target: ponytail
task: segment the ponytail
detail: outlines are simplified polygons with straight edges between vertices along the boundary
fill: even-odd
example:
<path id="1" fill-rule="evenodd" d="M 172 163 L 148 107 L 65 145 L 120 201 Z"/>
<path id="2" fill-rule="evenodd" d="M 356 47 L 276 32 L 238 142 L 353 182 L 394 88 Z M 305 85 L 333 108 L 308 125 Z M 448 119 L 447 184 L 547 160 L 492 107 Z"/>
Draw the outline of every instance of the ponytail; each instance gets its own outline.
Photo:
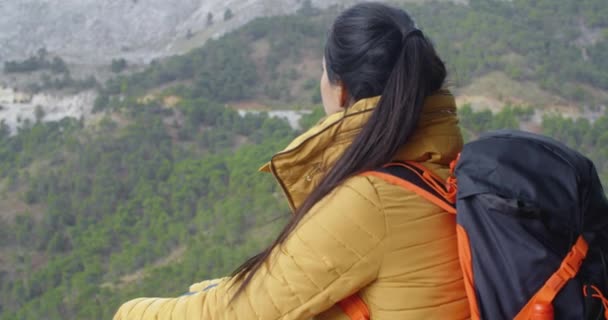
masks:
<path id="1" fill-rule="evenodd" d="M 436 53 L 431 43 L 427 41 L 421 31 L 415 28 L 411 19 L 404 11 L 377 3 L 365 3 L 354 6 L 342 13 L 335 21 L 328 38 L 325 54 L 328 76 L 334 83 L 340 80 L 346 87 L 350 94 L 351 101 L 381 95 L 379 102 L 359 134 L 322 179 L 319 184 L 296 211 L 294 216 L 271 245 L 266 249 L 246 262 L 233 273 L 234 283 L 242 282 L 234 295 L 233 299 L 243 292 L 263 263 L 267 261 L 273 249 L 283 243 L 295 229 L 311 208 L 347 179 L 362 172 L 377 168 L 391 161 L 400 147 L 404 145 L 417 126 L 425 98 L 442 87 L 446 76 L 445 66 Z"/>

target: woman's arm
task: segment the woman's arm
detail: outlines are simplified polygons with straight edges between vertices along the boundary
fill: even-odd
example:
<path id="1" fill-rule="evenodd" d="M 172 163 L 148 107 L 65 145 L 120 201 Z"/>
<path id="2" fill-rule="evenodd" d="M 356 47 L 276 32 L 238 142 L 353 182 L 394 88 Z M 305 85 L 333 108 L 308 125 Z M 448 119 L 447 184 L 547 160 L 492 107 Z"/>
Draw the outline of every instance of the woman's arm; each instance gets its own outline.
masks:
<path id="1" fill-rule="evenodd" d="M 227 304 L 238 284 L 230 288 L 231 281 L 221 281 L 217 287 L 178 298 L 145 298 L 133 300 L 122 305 L 113 320 L 145 320 L 149 319 L 170 320 L 215 320 L 258 319 L 263 320 L 286 319 L 307 319 L 326 310 L 339 301 L 366 286 L 376 279 L 382 260 L 386 230 L 384 214 L 375 189 L 366 177 L 355 177 L 340 186 L 313 208 L 283 245 L 275 249 L 269 260 L 255 275 L 244 293 L 240 295 L 230 304 Z"/>

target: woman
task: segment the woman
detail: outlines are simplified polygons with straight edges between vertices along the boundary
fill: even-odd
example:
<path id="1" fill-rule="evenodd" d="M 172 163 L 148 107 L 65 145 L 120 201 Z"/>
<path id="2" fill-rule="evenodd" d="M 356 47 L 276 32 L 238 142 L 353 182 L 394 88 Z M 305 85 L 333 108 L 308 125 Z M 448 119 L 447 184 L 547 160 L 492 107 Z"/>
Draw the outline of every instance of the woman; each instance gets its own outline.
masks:
<path id="1" fill-rule="evenodd" d="M 470 315 L 458 259 L 454 217 L 415 194 L 378 178 L 360 175 L 395 160 L 416 161 L 444 178 L 448 175 L 448 165 L 461 150 L 462 144 L 453 95 L 443 89 L 446 76 L 445 66 L 431 44 L 404 11 L 376 3 L 355 5 L 341 14 L 331 28 L 326 45 L 321 88 L 324 107 L 329 116 L 274 157 L 262 170 L 273 173 L 282 187 L 295 214 L 273 245 L 241 266 L 232 277 L 200 283 L 191 287 L 191 294 L 174 299 L 144 298 L 130 301 L 120 308 L 114 319 L 270 319 L 349 319 L 336 303 L 356 293 L 367 304 L 373 320 L 404 319 L 467 319 Z"/>

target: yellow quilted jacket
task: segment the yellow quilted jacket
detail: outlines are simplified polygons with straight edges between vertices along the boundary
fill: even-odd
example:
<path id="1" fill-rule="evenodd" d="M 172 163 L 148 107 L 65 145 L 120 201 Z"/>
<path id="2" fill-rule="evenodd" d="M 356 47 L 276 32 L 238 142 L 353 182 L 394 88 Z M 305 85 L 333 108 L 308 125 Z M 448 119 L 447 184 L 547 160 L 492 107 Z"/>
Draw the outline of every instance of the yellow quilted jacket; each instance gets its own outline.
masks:
<path id="1" fill-rule="evenodd" d="M 457 252 L 455 218 L 413 193 L 372 176 L 356 176 L 348 180 L 312 208 L 294 232 L 255 276 L 245 292 L 232 302 L 227 304 L 235 287 L 230 289 L 231 278 L 203 282 L 190 287 L 192 294 L 176 298 L 141 298 L 124 303 L 113 319 L 206 320 L 256 320 L 291 319 L 348 320 L 335 303 L 357 291 L 369 307 L 372 320 L 425 319 L 469 319 L 469 311 Z M 291 207 L 298 207 L 366 122 L 379 97 L 359 101 L 345 112 L 332 115 L 296 139 L 283 151 L 274 156 L 261 170 L 272 172 L 284 190 Z M 441 176 L 447 177 L 449 164 L 461 149 L 462 143 L 453 95 L 446 91 L 441 91 L 427 99 L 417 130 L 394 159 L 417 161 Z M 211 283 L 217 286 L 204 291 Z"/>

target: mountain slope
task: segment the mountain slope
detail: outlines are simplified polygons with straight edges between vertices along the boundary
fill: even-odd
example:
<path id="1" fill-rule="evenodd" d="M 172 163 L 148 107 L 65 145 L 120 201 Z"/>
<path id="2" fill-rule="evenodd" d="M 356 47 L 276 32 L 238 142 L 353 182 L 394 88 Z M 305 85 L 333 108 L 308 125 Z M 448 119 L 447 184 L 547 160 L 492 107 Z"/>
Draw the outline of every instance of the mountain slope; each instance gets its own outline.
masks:
<path id="1" fill-rule="evenodd" d="M 238 116 L 236 112 L 209 101 L 185 99 L 172 109 L 153 103 L 132 103 L 120 112 L 121 121 L 106 117 L 95 127 L 84 128 L 78 122 L 38 123 L 24 129 L 16 136 L 0 135 L 0 174 L 8 195 L 17 196 L 31 207 L 13 216 L 0 216 L 0 319 L 109 319 L 120 303 L 138 296 L 175 296 L 183 294 L 190 284 L 206 279 L 224 276 L 270 241 L 288 217 L 286 204 L 279 188 L 270 175 L 257 172 L 257 168 L 285 145 L 295 134 L 285 123 L 259 115 Z M 594 122 L 551 117 L 543 120 L 541 131 L 561 139 L 592 157 L 604 182 L 608 182 L 608 113 Z M 468 140 L 487 130 L 519 127 L 520 122 L 528 120 L 532 110 L 509 107 L 494 115 L 489 111 L 475 112 L 467 106 L 460 109 L 463 132 Z M 310 125 L 316 121 L 312 116 L 305 122 Z M 50 160 L 41 164 L 38 159 Z"/>
<path id="2" fill-rule="evenodd" d="M 8 39 L 0 49 L 23 52 L 37 50 L 40 43 L 47 41 L 57 44 L 52 50 L 72 50 L 84 62 L 76 64 L 72 73 L 78 77 L 105 81 L 110 74 L 107 61 L 114 57 L 141 58 L 147 60 L 180 52 L 190 52 L 183 55 L 154 60 L 143 72 L 131 77 L 121 76 L 106 85 L 102 95 L 117 96 L 124 88 L 129 95 L 143 95 L 180 84 L 194 82 L 195 94 L 227 103 L 235 108 L 248 108 L 253 105 L 280 108 L 306 107 L 319 102 L 317 83 L 325 31 L 339 10 L 331 9 L 319 14 L 317 9 L 301 10 L 307 1 L 281 1 L 261 0 L 227 3 L 235 9 L 234 17 L 226 21 L 214 15 L 215 22 L 210 26 L 200 20 L 205 11 L 223 11 L 220 2 L 179 2 L 170 8 L 163 1 L 151 2 L 133 1 L 65 2 L 65 12 L 48 0 L 42 10 L 40 1 L 28 0 L 20 5 L 0 3 L 0 11 L 12 9 L 24 13 L 0 22 L 6 24 L 0 31 L 0 38 Z M 481 108 L 487 102 L 498 108 L 507 103 L 518 103 L 538 106 L 543 109 L 569 110 L 575 115 L 587 107 L 593 109 L 608 105 L 608 66 L 603 54 L 608 48 L 608 25 L 604 17 L 608 14 L 602 0 L 524 1 L 477 0 L 454 5 L 451 1 L 402 0 L 394 2 L 410 11 L 426 34 L 432 38 L 449 67 L 451 88 L 461 97 L 460 102 L 470 102 Z M 15 74 L 2 75 L 2 84 L 11 87 L 39 87 L 41 83 L 61 83 L 63 78 L 47 81 L 51 76 L 44 70 L 22 80 Z M 24 114 L 22 106 L 9 104 L 5 114 L 34 119 L 35 104 L 29 104 L 30 114 Z M 231 63 L 226 68 L 241 71 L 226 73 L 228 77 L 208 77 L 222 68 L 222 60 L 206 52 L 215 52 Z M 259 15 L 279 13 L 285 10 L 300 10 L 303 14 L 296 17 L 279 17 L 255 20 Z M 254 18 L 254 20 L 217 42 L 213 41 L 200 48 L 212 36 L 221 34 Z M 48 16 L 63 19 L 49 26 L 50 18 L 42 17 L 39 24 L 36 19 L 43 9 L 49 11 Z M 43 111 L 53 120 L 54 113 L 65 114 L 74 112 L 52 111 L 53 106 L 41 104 Z M 77 16 L 88 9 L 94 9 L 86 19 L 69 19 L 70 14 Z M 99 68 L 85 68 L 81 63 L 104 63 Z M 122 52 L 118 43 L 132 43 L 130 50 Z M 191 38 L 174 35 L 184 30 L 191 31 Z M 98 41 L 100 29 L 109 37 L 107 41 Z M 93 105 L 81 107 L 86 118 Z M 99 18 L 104 28 L 91 30 Z M 150 33 L 146 24 L 154 24 L 155 30 Z M 350 2 L 333 0 L 324 4 Z M 7 26 L 12 20 L 18 27 L 14 28 Z M 202 30 L 188 28 L 197 24 Z M 17 122 L 17 117 L 13 117 L 12 128 Z M 24 32 L 38 28 L 41 32 Z M 155 16 L 150 10 L 163 13 Z M 136 66 L 129 70 L 142 70 Z M 98 11 L 108 20 L 99 17 Z M 124 32 L 117 26 L 125 26 Z"/>
<path id="3" fill-rule="evenodd" d="M 257 19 L 246 26 L 189 53 L 151 62 L 143 71 L 118 76 L 104 84 L 94 108 L 99 112 L 86 121 L 65 119 L 51 122 L 25 121 L 17 134 L 10 136 L 7 125 L 0 125 L 0 320 L 29 319 L 108 319 L 122 301 L 138 296 L 173 296 L 182 294 L 192 282 L 225 275 L 271 240 L 288 215 L 280 189 L 269 176 L 255 170 L 298 133 L 285 123 L 262 114 L 242 116 L 227 106 L 257 105 L 274 107 L 317 104 L 323 34 L 337 10 L 314 11 L 293 16 Z M 426 33 L 432 37 L 451 70 L 451 85 L 458 91 L 490 96 L 501 107 L 493 112 L 476 111 L 464 104 L 460 110 L 462 130 L 468 140 L 487 130 L 529 126 L 535 110 L 504 105 L 530 99 L 539 104 L 550 99 L 579 106 L 606 104 L 601 95 L 586 97 L 587 91 L 607 91 L 602 76 L 606 61 L 600 58 L 606 44 L 606 21 L 594 18 L 604 7 L 588 11 L 605 0 L 479 1 L 471 1 L 468 7 L 443 3 L 407 6 Z M 594 122 L 557 116 L 540 119 L 533 129 L 558 138 L 588 154 L 595 162 L 604 182 L 608 182 L 608 114 L 597 115 Z M 311 126 L 323 112 L 317 107 L 314 114 L 305 118 L 305 126 Z M 581 44 L 575 40 L 595 29 Z M 584 20 L 584 31 L 574 22 Z M 574 87 L 573 96 L 563 93 Z M 574 11 L 573 4 L 582 6 Z"/>
<path id="4" fill-rule="evenodd" d="M 52 0 L 46 1 L 34 0 L 4 1 L 0 4 L 0 42 L 4 44 L 0 49 L 0 60 L 5 60 L 33 53 L 41 47 L 72 60 L 83 60 L 90 64 L 96 61 L 109 61 L 109 57 L 118 56 L 149 61 L 155 57 L 166 55 L 171 52 L 172 44 L 180 38 L 186 37 L 189 32 L 194 33 L 205 30 L 218 34 L 243 24 L 257 16 L 283 14 L 291 12 L 299 7 L 298 1 L 294 0 L 279 1 L 275 0 L 222 1 L 216 0 L 205 1 L 191 0 L 170 1 L 158 0 Z M 223 21 L 224 11 L 229 8 L 233 11 L 234 17 L 231 21 Z M 213 24 L 209 25 L 206 18 L 210 12 L 213 16 Z"/>
<path id="5" fill-rule="evenodd" d="M 132 61 L 149 61 L 154 58 L 180 53 L 203 43 L 209 38 L 215 38 L 248 22 L 257 17 L 270 16 L 293 13 L 305 4 L 307 0 L 180 0 L 176 1 L 154 0 L 20 0 L 0 2 L 0 61 L 23 58 L 32 55 L 42 47 L 71 61 L 89 64 L 96 64 L 108 62 L 113 58 L 124 57 Z M 345 5 L 357 2 L 356 0 L 308 0 L 314 7 L 325 8 L 334 5 Z M 232 11 L 232 19 L 225 20 L 225 14 L 228 9 Z M 425 0 L 402 0 L 399 2 L 420 2 Z M 208 17 L 209 14 L 213 15 L 210 22 Z"/>
<path id="6" fill-rule="evenodd" d="M 488 74 L 497 73 L 506 81 L 497 82 L 495 88 L 485 86 L 486 96 L 500 101 L 548 106 L 590 107 L 595 108 L 608 105 L 608 72 L 608 61 L 602 55 L 608 48 L 608 20 L 596 18 L 604 14 L 608 15 L 608 7 L 601 6 L 602 0 L 564 1 L 541 0 L 531 4 L 525 1 L 485 1 L 473 1 L 467 6 L 444 3 L 417 5 L 411 4 L 403 5 L 416 19 L 418 24 L 436 45 L 440 54 L 446 61 L 450 75 L 449 84 L 458 94 L 480 94 L 468 85 Z M 258 19 L 216 41 L 209 42 L 205 46 L 151 65 L 144 71 L 129 77 L 120 77 L 106 84 L 103 95 L 142 95 L 158 87 L 175 87 L 178 93 L 203 97 L 238 105 L 243 101 L 274 105 L 308 105 L 320 102 L 317 87 L 325 31 L 339 10 L 329 10 L 317 14 Z M 515 90 L 503 90 L 513 86 L 508 81 L 535 86 L 530 92 L 517 92 L 528 88 L 523 84 Z M 587 37 L 589 30 L 595 30 L 592 41 L 577 41 Z M 571 6 L 578 7 L 574 13 Z"/>

